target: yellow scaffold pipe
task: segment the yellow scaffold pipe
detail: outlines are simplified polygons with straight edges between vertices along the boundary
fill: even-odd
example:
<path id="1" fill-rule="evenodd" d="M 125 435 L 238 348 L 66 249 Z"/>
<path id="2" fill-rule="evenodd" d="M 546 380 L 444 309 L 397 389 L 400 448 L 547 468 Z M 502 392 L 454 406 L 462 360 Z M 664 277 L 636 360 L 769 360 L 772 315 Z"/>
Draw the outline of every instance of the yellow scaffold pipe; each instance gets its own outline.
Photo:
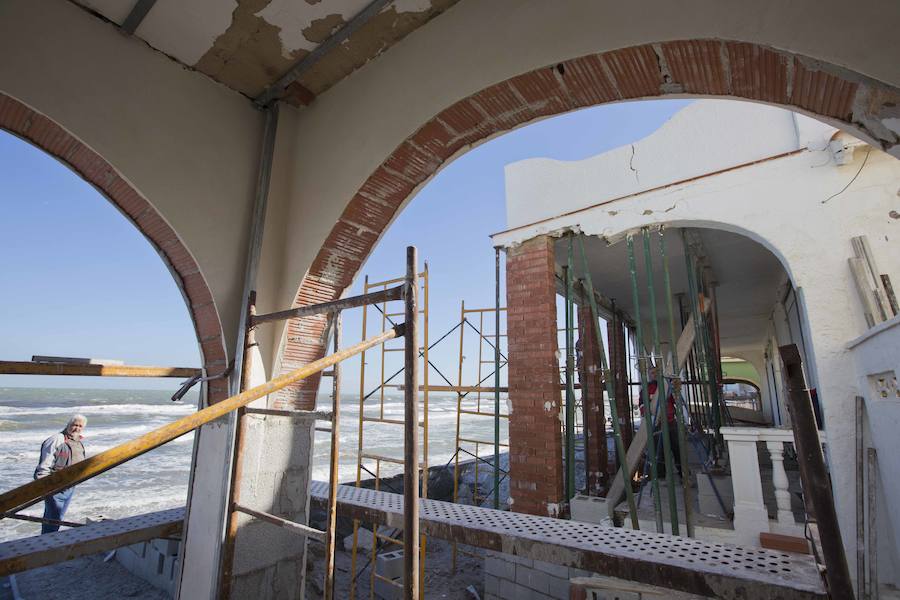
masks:
<path id="1" fill-rule="evenodd" d="M 267 395 L 306 378 L 337 363 L 391 339 L 403 337 L 405 327 L 401 324 L 377 336 L 308 364 L 263 384 L 231 397 L 132 440 L 0 495 L 0 513 L 15 512 L 33 504 L 46 496 L 85 481 L 190 432 L 199 427 Z"/>

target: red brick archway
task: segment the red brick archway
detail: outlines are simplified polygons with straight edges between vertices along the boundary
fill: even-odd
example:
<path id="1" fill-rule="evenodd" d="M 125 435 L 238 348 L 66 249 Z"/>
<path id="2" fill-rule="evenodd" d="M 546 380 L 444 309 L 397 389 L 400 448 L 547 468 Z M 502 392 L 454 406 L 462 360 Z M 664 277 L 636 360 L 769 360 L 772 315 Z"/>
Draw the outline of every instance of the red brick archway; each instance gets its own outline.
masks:
<path id="1" fill-rule="evenodd" d="M 366 181 L 351 200 L 318 253 L 296 296 L 295 305 L 335 299 L 346 289 L 392 219 L 412 193 L 450 159 L 476 143 L 536 119 L 609 102 L 680 95 L 736 98 L 770 103 L 824 118 L 882 142 L 885 148 L 898 143 L 892 133 L 871 131 L 867 124 L 889 107 L 900 106 L 900 91 L 851 72 L 806 58 L 754 44 L 716 40 L 693 40 L 649 44 L 576 58 L 511 78 L 461 100 L 436 115 L 396 148 Z M 324 320 L 295 320 L 290 325 L 280 370 L 285 371 L 320 357 L 324 351 L 322 339 Z M 306 380 L 302 385 L 282 392 L 275 401 L 311 409 L 319 380 Z"/>
<path id="2" fill-rule="evenodd" d="M 120 210 L 143 234 L 156 249 L 172 273 L 186 301 L 201 349 L 203 364 L 208 375 L 218 374 L 227 368 L 226 354 L 220 321 L 211 293 L 195 261 L 176 234 L 154 207 L 103 158 L 50 119 L 11 97 L 0 92 L 0 127 L 40 148 L 66 165 L 92 185 Z M 213 403 L 228 396 L 227 377 L 208 382 L 208 400 Z"/>

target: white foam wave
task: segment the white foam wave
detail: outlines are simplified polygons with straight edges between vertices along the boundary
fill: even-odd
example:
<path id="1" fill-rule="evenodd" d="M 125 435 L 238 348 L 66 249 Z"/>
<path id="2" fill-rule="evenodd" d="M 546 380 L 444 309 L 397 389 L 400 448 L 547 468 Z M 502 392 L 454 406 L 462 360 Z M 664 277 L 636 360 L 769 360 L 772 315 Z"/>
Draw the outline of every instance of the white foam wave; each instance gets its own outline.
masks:
<path id="1" fill-rule="evenodd" d="M 74 414 L 79 413 L 89 417 L 93 415 L 134 414 L 168 414 L 179 415 L 190 414 L 196 410 L 195 405 L 182 403 L 158 404 L 136 404 L 81 405 L 65 406 L 25 407 L 0 406 L 0 415 L 7 416 L 39 416 L 55 414 Z"/>

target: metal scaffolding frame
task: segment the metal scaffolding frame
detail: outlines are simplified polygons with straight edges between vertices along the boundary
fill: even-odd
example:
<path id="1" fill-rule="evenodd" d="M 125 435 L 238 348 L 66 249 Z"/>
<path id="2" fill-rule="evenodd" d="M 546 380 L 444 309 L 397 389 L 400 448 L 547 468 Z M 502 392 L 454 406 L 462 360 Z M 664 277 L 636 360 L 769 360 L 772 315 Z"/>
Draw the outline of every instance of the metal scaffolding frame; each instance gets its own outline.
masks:
<path id="1" fill-rule="evenodd" d="M 418 465 L 421 475 L 420 497 L 427 498 L 428 462 L 429 333 L 428 320 L 429 291 L 428 266 L 426 261 L 423 271 L 416 273 L 416 277 L 420 284 L 423 300 L 418 311 L 422 320 L 421 346 L 416 350 L 426 366 L 421 370 L 423 379 L 421 388 L 416 380 L 409 381 L 409 372 L 405 373 L 404 383 L 391 383 L 401 372 L 408 371 L 405 367 L 389 375 L 387 370 L 388 354 L 401 351 L 405 348 L 389 348 L 384 343 L 378 345 L 377 386 L 367 392 L 366 385 L 367 362 L 365 352 L 361 353 L 357 453 L 356 486 L 360 487 L 364 472 L 374 478 L 376 491 L 382 488 L 382 464 L 405 465 L 405 459 L 365 450 L 365 424 L 403 426 L 407 419 L 395 419 L 384 417 L 385 392 L 389 389 L 404 390 L 417 396 L 421 391 L 422 405 L 422 421 L 417 424 L 422 430 L 422 457 Z M 353 524 L 353 541 L 351 553 L 351 572 L 350 599 L 355 598 L 358 578 L 366 568 L 370 568 L 369 583 L 369 598 L 373 599 L 377 579 L 390 586 L 399 587 L 397 582 L 376 572 L 377 557 L 380 549 L 385 546 L 406 547 L 404 540 L 398 537 L 396 529 L 386 533 L 380 532 L 378 524 L 373 524 L 372 543 L 368 562 L 357 572 L 360 521 L 355 520 Z M 397 326 L 393 319 L 404 316 L 404 312 L 391 312 L 388 299 L 378 304 L 372 304 L 380 315 L 380 331 L 385 331 Z M 396 278 L 372 283 L 366 275 L 363 288 L 364 294 L 386 290 L 405 278 Z M 419 542 L 420 549 L 417 568 L 420 579 L 424 580 L 426 539 L 422 535 Z M 365 339 L 369 328 L 368 307 L 363 307 L 362 320 L 362 338 Z M 367 413 L 366 401 L 377 397 L 377 416 L 371 414 L 371 402 Z M 424 586 L 419 591 L 419 598 L 424 598 Z M 371 469 L 365 465 L 373 462 L 375 467 Z"/>

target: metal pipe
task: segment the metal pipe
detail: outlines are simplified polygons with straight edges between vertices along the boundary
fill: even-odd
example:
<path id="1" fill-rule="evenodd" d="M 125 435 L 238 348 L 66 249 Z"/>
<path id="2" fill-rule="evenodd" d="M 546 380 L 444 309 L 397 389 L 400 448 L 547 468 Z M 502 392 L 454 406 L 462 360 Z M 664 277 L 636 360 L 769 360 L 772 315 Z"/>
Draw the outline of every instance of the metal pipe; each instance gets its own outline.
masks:
<path id="1" fill-rule="evenodd" d="M 453 459 L 454 463 L 453 500 L 454 503 L 458 502 L 459 482 L 459 461 L 460 439 L 462 405 L 463 395 L 461 391 L 457 391 L 456 435 Z M 460 330 L 458 364 L 458 388 L 462 390 L 464 335 L 465 327 L 460 326 Z M 452 552 L 452 573 L 456 573 L 458 553 L 458 546 L 454 541 Z M 465 301 L 464 298 L 461 302 L 460 324 L 462 325 L 466 319 Z"/>
<path id="2" fill-rule="evenodd" d="M 627 464 L 627 458 L 622 439 L 615 394 L 612 383 L 601 333 L 599 326 L 593 327 L 597 340 L 598 351 L 600 355 L 603 376 L 609 401 L 617 457 L 623 476 L 623 484 L 633 530 L 639 530 L 640 528 L 631 482 L 631 476 Z M 599 313 L 586 254 L 584 249 L 583 236 L 578 236 L 579 248 L 582 260 L 583 275 L 587 288 L 587 294 L 591 310 L 592 321 L 599 324 Z"/>
<path id="3" fill-rule="evenodd" d="M 669 506 L 671 529 L 673 535 L 679 535 L 679 527 L 674 475 L 674 463 L 672 455 L 670 435 L 668 423 L 668 406 L 665 382 L 664 363 L 661 350 L 653 271 L 649 228 L 643 228 L 642 232 L 643 244 L 650 310 L 651 330 L 654 352 L 656 356 L 657 382 L 657 411 L 662 411 L 663 417 L 660 425 L 666 474 L 667 494 Z M 672 363 L 674 368 L 677 363 Z"/>
<path id="4" fill-rule="evenodd" d="M 401 299 L 403 291 L 403 286 L 397 286 L 388 289 L 332 301 L 254 316 L 251 322 L 254 326 L 264 323 L 294 318 L 298 318 L 339 311 L 346 309 Z"/>
<path id="5" fill-rule="evenodd" d="M 269 523 L 286 529 L 292 532 L 323 543 L 326 541 L 326 533 L 303 524 L 298 523 L 267 513 L 258 511 L 238 504 L 234 504 L 234 511 L 243 513 Z"/>
<path id="6" fill-rule="evenodd" d="M 363 431 L 365 412 L 365 378 L 366 356 L 364 350 L 360 355 L 359 396 L 357 451 L 357 457 L 363 456 Z M 356 592 L 357 573 L 356 569 L 358 549 L 359 530 L 360 520 L 353 520 L 353 541 L 351 553 L 351 572 L 353 576 L 350 586 L 349 594 L 350 600 L 354 600 Z M 367 332 L 367 325 L 368 305 L 363 305 L 362 310 L 362 338 L 365 339 Z M 362 471 L 362 461 L 357 458 L 356 487 L 360 487 Z M 369 276 L 365 274 L 363 292 L 369 292 Z"/>
<path id="7" fill-rule="evenodd" d="M 811 400 L 803 374 L 801 356 L 795 344 L 778 347 L 788 383 L 788 398 L 792 421 L 792 428 L 804 493 L 812 507 L 820 534 L 823 558 L 826 566 L 825 577 L 831 598 L 853 598 L 853 588 L 845 555 L 839 523 L 835 508 L 829 476 L 826 468 Z"/>
<path id="8" fill-rule="evenodd" d="M 332 420 L 330 446 L 329 491 L 326 520 L 325 545 L 326 543 L 324 592 L 325 600 L 332 600 L 334 596 L 334 583 L 336 523 L 336 486 L 338 485 L 340 404 L 341 366 L 339 362 L 333 367 L 332 404 Z M 342 333 L 342 316 L 340 312 L 335 312 L 332 317 L 333 339 L 333 348 L 336 353 L 341 343 Z"/>
<path id="9" fill-rule="evenodd" d="M 675 415 L 678 440 L 678 446 L 682 475 L 682 492 L 684 508 L 685 525 L 688 537 L 694 537 L 693 508 L 691 494 L 689 461 L 686 438 L 686 431 L 682 406 L 683 400 L 681 392 L 681 370 L 678 356 L 676 331 L 672 297 L 669 263 L 665 245 L 665 237 L 662 229 L 659 229 L 659 249 L 663 270 L 663 283 L 666 305 L 673 371 L 673 394 L 675 402 Z"/>
<path id="10" fill-rule="evenodd" d="M 642 426 L 647 431 L 646 442 L 646 454 L 650 463 L 651 481 L 654 509 L 657 532 L 663 533 L 664 531 L 658 480 L 655 446 L 655 428 L 653 411 L 649 395 L 648 380 L 648 358 L 644 347 L 641 317 L 640 312 L 636 262 L 635 257 L 633 235 L 629 233 L 626 238 L 628 259 L 636 325 L 636 343 L 638 354 L 638 368 L 641 385 L 641 399 L 644 410 L 642 420 Z"/>
<path id="11" fill-rule="evenodd" d="M 867 465 L 868 517 L 869 532 L 867 544 L 869 593 L 868 600 L 878 600 L 880 594 L 877 570 L 877 561 L 878 557 L 877 546 L 877 507 L 876 503 L 877 485 L 877 454 L 875 448 L 867 448 Z"/>
<path id="12" fill-rule="evenodd" d="M 333 354 L 314 361 L 253 388 L 151 431 L 139 437 L 65 468 L 0 495 L 0 513 L 19 511 L 47 496 L 87 480 L 192 431 L 205 424 L 225 415 L 258 399 L 278 391 L 377 345 L 404 335 L 404 326 L 400 325 L 379 335 Z"/>
<path id="13" fill-rule="evenodd" d="M 226 506 L 227 511 L 224 543 L 222 550 L 222 558 L 220 584 L 220 596 L 226 600 L 231 597 L 231 587 L 233 571 L 234 555 L 238 523 L 235 507 L 240 501 L 240 483 L 242 479 L 243 463 L 243 454 L 247 433 L 246 407 L 237 408 L 236 419 L 237 427 L 235 432 L 234 447 L 231 464 L 231 473 L 228 502 Z M 252 367 L 252 350 L 257 344 L 255 336 L 255 330 L 249 325 L 245 338 L 246 342 L 243 353 L 241 380 L 241 392 L 246 391 L 250 386 Z M 248 314 L 245 322 L 250 323 L 255 312 L 256 292 L 251 290 L 247 306 Z"/>
<path id="14" fill-rule="evenodd" d="M 575 494 L 575 456 L 574 439 L 575 413 L 574 372 L 574 351 L 573 286 L 572 282 L 574 266 L 572 236 L 568 235 L 567 264 L 563 269 L 565 280 L 565 381 L 566 386 L 565 401 L 565 443 L 566 455 L 565 459 L 566 487 L 566 500 L 569 501 Z"/>
<path id="15" fill-rule="evenodd" d="M 500 479 L 500 353 L 500 249 L 498 246 L 495 250 L 495 316 L 494 389 L 494 463 L 493 502 L 495 510 L 500 508 L 500 494 L 499 489 Z"/>
<path id="16" fill-rule="evenodd" d="M 865 490 L 864 481 L 866 462 L 863 430 L 864 410 L 864 398 L 856 395 L 855 402 L 856 481 L 856 554 L 857 600 L 862 600 L 865 596 Z"/>
<path id="17" fill-rule="evenodd" d="M 418 301 L 417 250 L 411 246 L 407 249 L 407 267 L 404 288 L 405 320 L 404 325 L 405 399 L 404 448 L 404 527 L 403 531 L 404 553 L 404 600 L 419 600 L 419 504 L 418 500 L 419 476 L 418 445 Z"/>

